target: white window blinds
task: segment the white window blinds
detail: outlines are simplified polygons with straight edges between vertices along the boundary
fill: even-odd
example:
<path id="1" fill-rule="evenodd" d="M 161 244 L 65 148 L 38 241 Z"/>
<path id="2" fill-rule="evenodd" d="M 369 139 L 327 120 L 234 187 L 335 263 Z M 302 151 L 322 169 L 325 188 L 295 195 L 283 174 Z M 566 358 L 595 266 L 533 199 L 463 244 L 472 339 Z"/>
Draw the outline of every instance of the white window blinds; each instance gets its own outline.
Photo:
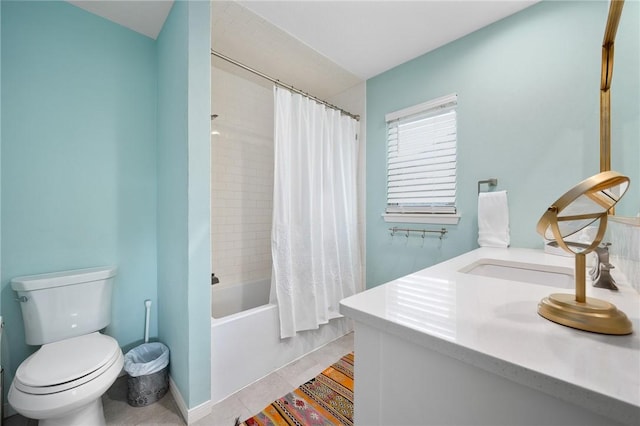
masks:
<path id="1" fill-rule="evenodd" d="M 386 115 L 388 148 L 387 167 L 387 213 L 456 213 L 456 147 L 457 143 L 456 118 L 457 95 L 453 94 Z"/>

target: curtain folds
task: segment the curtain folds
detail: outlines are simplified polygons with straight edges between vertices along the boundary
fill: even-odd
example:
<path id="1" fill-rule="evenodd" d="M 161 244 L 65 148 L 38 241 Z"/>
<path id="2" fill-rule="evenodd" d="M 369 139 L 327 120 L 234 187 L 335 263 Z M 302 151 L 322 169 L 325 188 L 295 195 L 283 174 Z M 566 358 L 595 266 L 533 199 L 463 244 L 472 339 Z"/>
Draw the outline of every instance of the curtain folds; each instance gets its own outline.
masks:
<path id="1" fill-rule="evenodd" d="M 275 147 L 274 200 L 272 239 L 273 272 L 272 285 L 279 305 L 281 338 L 293 337 L 298 331 L 314 329 L 339 316 L 339 300 L 354 294 L 361 284 L 361 271 L 357 216 L 358 121 L 307 98 L 278 87 L 274 87 L 275 118 L 274 139 Z"/>

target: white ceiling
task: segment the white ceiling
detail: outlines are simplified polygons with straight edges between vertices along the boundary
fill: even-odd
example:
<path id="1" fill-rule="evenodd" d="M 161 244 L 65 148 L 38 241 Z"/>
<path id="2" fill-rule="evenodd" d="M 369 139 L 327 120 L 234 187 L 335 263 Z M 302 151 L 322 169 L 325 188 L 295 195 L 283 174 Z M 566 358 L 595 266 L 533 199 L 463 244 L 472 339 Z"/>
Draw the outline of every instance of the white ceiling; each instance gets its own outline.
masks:
<path id="1" fill-rule="evenodd" d="M 537 0 L 490 1 L 486 0 L 406 1 L 389 0 L 385 1 L 241 1 L 241 4 L 325 56 L 348 71 L 363 79 L 367 79 L 488 25 L 534 4 Z"/>
<path id="2" fill-rule="evenodd" d="M 360 82 L 466 35 L 534 4 L 540 0 L 422 0 L 414 1 L 392 0 L 328 1 L 316 0 L 278 1 L 216 1 L 212 2 L 212 47 L 224 54 L 278 79 L 320 97 L 330 97 Z M 67 0 L 73 4 L 155 39 L 158 35 L 173 4 L 173 0 Z M 214 66 L 231 70 L 229 65 L 214 58 Z"/>
<path id="3" fill-rule="evenodd" d="M 135 31 L 154 39 L 156 39 L 159 34 L 171 8 L 174 0 L 67 0 L 69 3 Z"/>

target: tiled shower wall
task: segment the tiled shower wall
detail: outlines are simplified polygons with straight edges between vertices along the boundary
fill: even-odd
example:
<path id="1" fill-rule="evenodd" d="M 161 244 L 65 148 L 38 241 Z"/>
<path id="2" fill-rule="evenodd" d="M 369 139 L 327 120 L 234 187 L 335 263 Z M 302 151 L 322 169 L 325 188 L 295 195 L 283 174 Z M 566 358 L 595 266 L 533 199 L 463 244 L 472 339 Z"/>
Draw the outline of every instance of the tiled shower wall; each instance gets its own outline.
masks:
<path id="1" fill-rule="evenodd" d="M 213 66 L 212 71 L 212 114 L 219 114 L 212 122 L 212 129 L 221 134 L 211 136 L 212 187 L 211 210 L 212 271 L 216 274 L 222 285 L 271 279 L 271 257 L 270 234 L 272 218 L 273 170 L 273 95 L 270 89 Z"/>
<path id="2" fill-rule="evenodd" d="M 626 219 L 610 219 L 608 223 L 607 233 L 604 240 L 611 243 L 610 251 L 612 264 L 621 271 L 628 280 L 630 285 L 640 292 L 640 218 L 628 218 Z"/>

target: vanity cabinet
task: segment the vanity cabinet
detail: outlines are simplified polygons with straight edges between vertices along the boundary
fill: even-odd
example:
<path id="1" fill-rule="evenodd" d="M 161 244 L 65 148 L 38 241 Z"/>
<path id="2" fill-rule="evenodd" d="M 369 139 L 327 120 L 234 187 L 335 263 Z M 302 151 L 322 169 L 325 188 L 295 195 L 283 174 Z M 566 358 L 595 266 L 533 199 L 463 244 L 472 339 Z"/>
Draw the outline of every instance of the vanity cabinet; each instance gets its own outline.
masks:
<path id="1" fill-rule="evenodd" d="M 572 272 L 572 259 L 527 249 L 492 249 L 482 248 L 359 294 L 341 301 L 341 312 L 355 321 L 355 385 L 354 404 L 356 425 L 599 425 L 640 424 L 640 341 L 637 330 L 629 336 L 606 336 L 580 331 L 550 322 L 537 314 L 537 302 L 551 292 L 573 291 L 537 283 L 467 273 L 470 265 L 489 261 L 538 268 L 543 271 Z M 589 287 L 586 293 L 612 302 L 628 315 L 635 327 L 639 327 L 640 302 L 638 293 L 619 276 L 620 291 L 616 293 Z"/>

